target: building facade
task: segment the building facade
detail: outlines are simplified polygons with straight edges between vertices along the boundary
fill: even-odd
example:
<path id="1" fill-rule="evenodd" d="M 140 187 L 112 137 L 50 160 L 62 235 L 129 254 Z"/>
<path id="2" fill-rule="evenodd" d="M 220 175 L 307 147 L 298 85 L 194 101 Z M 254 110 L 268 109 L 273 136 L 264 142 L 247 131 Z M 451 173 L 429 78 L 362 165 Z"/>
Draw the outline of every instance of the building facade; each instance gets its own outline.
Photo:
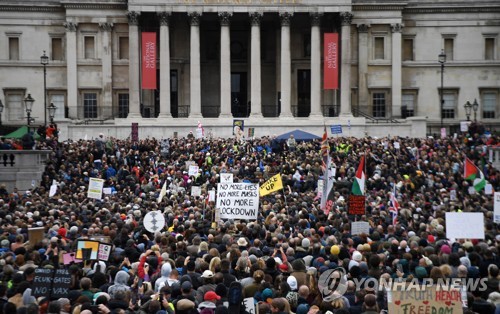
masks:
<path id="1" fill-rule="evenodd" d="M 3 1 L 0 5 L 0 99 L 3 103 L 2 123 L 9 125 L 27 124 L 23 99 L 30 93 L 35 100 L 32 115 L 34 125 L 46 123 L 47 107 L 52 102 L 57 108 L 54 119 L 66 132 L 68 137 L 78 137 L 92 129 L 99 133 L 105 127 L 112 136 L 128 137 L 131 122 L 138 122 L 147 135 L 163 134 L 191 128 L 199 121 L 214 128 L 231 124 L 233 119 L 246 119 L 246 124 L 260 127 L 259 135 L 266 135 L 284 128 L 301 127 L 320 134 L 323 124 L 349 124 L 355 135 L 374 134 L 420 136 L 424 133 L 437 132 L 441 126 L 453 133 L 467 117 L 465 102 L 477 100 L 477 111 L 470 112 L 470 120 L 476 119 L 493 129 L 500 127 L 500 54 L 499 49 L 500 3 L 493 0 L 440 0 L 436 1 L 308 0 L 61 0 L 57 1 Z M 323 64 L 324 56 L 323 37 L 325 33 L 339 33 L 339 89 L 324 90 Z M 153 32 L 156 38 L 156 89 L 143 89 L 141 37 L 144 32 Z M 44 53 L 50 58 L 47 66 L 40 64 L 40 56 Z M 447 56 L 445 62 L 439 62 L 439 54 Z M 229 131 L 214 131 L 221 135 L 230 135 Z"/>

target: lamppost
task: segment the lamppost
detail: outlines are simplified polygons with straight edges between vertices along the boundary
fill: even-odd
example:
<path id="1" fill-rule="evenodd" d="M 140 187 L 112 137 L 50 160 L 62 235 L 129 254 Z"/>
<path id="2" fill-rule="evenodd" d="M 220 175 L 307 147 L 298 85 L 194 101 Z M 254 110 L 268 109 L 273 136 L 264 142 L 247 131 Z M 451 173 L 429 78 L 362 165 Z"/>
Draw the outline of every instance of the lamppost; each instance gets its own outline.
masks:
<path id="1" fill-rule="evenodd" d="M 441 130 L 443 127 L 443 108 L 444 104 L 443 91 L 444 73 L 444 69 L 446 60 L 446 55 L 444 51 L 444 49 L 442 49 L 442 50 L 438 57 L 438 60 L 441 65 L 441 80 L 440 99 L 440 106 L 441 114 L 440 112 L 441 120 Z"/>
<path id="2" fill-rule="evenodd" d="M 1 121 L 3 109 L 4 109 L 4 106 L 1 100 L 0 101 L 0 126 L 2 126 L 2 121 Z"/>
<path id="3" fill-rule="evenodd" d="M 55 110 L 56 112 L 57 108 L 52 102 L 48 108 L 49 113 L 50 123 L 53 124 L 54 122 Z"/>
<path id="4" fill-rule="evenodd" d="M 29 128 L 31 121 L 31 117 L 32 107 L 35 100 L 35 98 L 34 100 L 29 92 L 28 91 L 28 95 L 24 98 L 25 108 L 27 115 L 27 122 L 28 128 Z"/>
<path id="5" fill-rule="evenodd" d="M 465 105 L 464 103 L 464 108 L 466 113 L 467 121 L 470 121 L 470 117 L 472 109 L 472 105 L 473 106 L 470 102 L 471 101 L 467 101 Z"/>
<path id="6" fill-rule="evenodd" d="M 477 99 L 475 99 L 473 105 L 472 103 L 472 108 L 474 112 L 474 123 L 478 122 L 477 121 L 476 117 L 479 105 L 477 101 Z"/>
<path id="7" fill-rule="evenodd" d="M 43 54 L 40 58 L 40 61 L 43 66 L 44 80 L 44 125 L 46 128 L 47 122 L 47 98 L 46 79 L 46 67 L 49 61 L 49 57 L 46 54 L 45 50 L 44 49 Z"/>

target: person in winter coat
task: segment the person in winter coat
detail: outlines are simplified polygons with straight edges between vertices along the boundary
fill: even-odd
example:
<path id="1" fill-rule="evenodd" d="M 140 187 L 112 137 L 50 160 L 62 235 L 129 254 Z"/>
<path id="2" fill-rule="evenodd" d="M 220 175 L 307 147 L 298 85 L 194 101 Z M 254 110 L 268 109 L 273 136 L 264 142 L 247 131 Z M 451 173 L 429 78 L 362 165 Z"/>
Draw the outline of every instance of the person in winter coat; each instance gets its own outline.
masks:
<path id="1" fill-rule="evenodd" d="M 130 275 L 126 272 L 122 270 L 119 270 L 115 276 L 114 285 L 110 286 L 108 289 L 108 293 L 112 299 L 115 298 L 115 294 L 119 291 L 128 291 L 131 289 L 130 288 L 127 284 L 130 277 Z"/>
<path id="2" fill-rule="evenodd" d="M 158 278 L 155 283 L 155 292 L 157 292 L 162 288 L 160 287 L 165 286 L 168 279 L 172 270 L 172 266 L 171 265 L 168 261 L 164 263 L 161 268 L 161 277 Z"/>

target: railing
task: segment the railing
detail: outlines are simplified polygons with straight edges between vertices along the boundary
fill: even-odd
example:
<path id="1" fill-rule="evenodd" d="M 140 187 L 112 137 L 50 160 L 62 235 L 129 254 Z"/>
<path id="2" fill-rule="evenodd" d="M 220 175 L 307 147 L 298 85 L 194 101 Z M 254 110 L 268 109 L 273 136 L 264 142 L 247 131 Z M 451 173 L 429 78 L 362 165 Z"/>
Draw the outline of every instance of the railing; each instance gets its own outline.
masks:
<path id="1" fill-rule="evenodd" d="M 108 106 L 99 106 L 90 108 L 86 108 L 81 106 L 75 107 L 68 107 L 69 114 L 69 118 L 87 121 L 104 121 L 108 120 L 113 119 L 120 116 L 120 112 L 118 111 L 118 107 Z"/>
<path id="2" fill-rule="evenodd" d="M 367 122 L 374 123 L 393 123 L 397 124 L 401 123 L 397 120 L 392 118 L 380 118 L 371 116 L 360 110 L 356 108 L 352 108 L 353 115 L 357 117 L 363 117 L 367 119 Z"/>
<path id="3" fill-rule="evenodd" d="M 9 164 L 12 168 L 15 164 L 15 156 L 12 152 L 6 151 L 2 151 L 0 154 L 0 166 L 2 166 L 7 167 Z"/>

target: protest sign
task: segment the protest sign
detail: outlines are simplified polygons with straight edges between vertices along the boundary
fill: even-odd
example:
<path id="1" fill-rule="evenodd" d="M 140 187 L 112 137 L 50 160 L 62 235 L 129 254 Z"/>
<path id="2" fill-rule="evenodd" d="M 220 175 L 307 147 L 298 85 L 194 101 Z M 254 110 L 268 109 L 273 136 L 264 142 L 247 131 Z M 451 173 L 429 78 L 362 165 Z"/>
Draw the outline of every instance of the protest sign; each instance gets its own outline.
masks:
<path id="1" fill-rule="evenodd" d="M 368 234 L 370 233 L 370 226 L 368 222 L 363 221 L 360 221 L 356 222 L 352 222 L 351 225 L 351 234 L 354 235 L 358 235 L 363 233 Z"/>
<path id="2" fill-rule="evenodd" d="M 57 192 L 57 185 L 52 185 L 50 186 L 49 197 L 53 197 Z"/>
<path id="3" fill-rule="evenodd" d="M 220 183 L 233 183 L 233 174 L 231 173 L 221 173 L 220 176 Z"/>
<path id="4" fill-rule="evenodd" d="M 144 216 L 144 220 L 143 222 L 145 229 L 149 231 L 150 232 L 154 233 L 158 231 L 161 231 L 165 225 L 165 218 L 162 213 L 161 211 L 151 211 Z"/>
<path id="5" fill-rule="evenodd" d="M 191 196 L 197 197 L 195 196 L 201 196 L 201 187 L 199 186 L 192 186 L 191 189 Z"/>
<path id="6" fill-rule="evenodd" d="M 189 168 L 188 175 L 191 176 L 196 176 L 198 173 L 199 167 L 195 165 L 190 165 Z"/>
<path id="7" fill-rule="evenodd" d="M 264 196 L 279 190 L 283 189 L 282 178 L 281 180 L 281 175 L 282 174 L 278 173 L 265 182 L 260 188 L 260 196 Z"/>
<path id="8" fill-rule="evenodd" d="M 365 213 L 365 196 L 361 195 L 350 195 L 349 198 L 349 203 L 348 214 L 351 215 L 364 215 Z"/>
<path id="9" fill-rule="evenodd" d="M 65 297 L 69 294 L 69 292 L 71 285 L 71 276 L 67 269 L 56 269 L 36 268 L 33 283 L 31 287 L 33 296 L 37 297 L 44 296 L 54 299 Z"/>
<path id="10" fill-rule="evenodd" d="M 494 195 L 494 223 L 500 223 L 500 192 L 495 192 Z"/>
<path id="11" fill-rule="evenodd" d="M 255 300 L 253 297 L 250 297 L 243 299 L 243 301 L 245 308 L 245 313 L 252 314 L 256 314 L 256 311 Z"/>
<path id="12" fill-rule="evenodd" d="M 489 195 L 493 194 L 493 188 L 492 184 L 486 184 L 485 187 L 484 191 L 485 195 Z"/>
<path id="13" fill-rule="evenodd" d="M 111 243 L 111 240 L 109 236 L 105 236 L 95 235 L 97 236 L 93 236 L 89 237 L 89 239 L 95 241 L 100 241 L 98 242 L 103 243 L 107 244 Z"/>
<path id="14" fill-rule="evenodd" d="M 83 261 L 81 260 L 76 258 L 76 253 L 72 252 L 71 253 L 67 253 L 63 254 L 63 264 L 65 265 L 69 265 L 72 263 L 79 263 Z"/>
<path id="15" fill-rule="evenodd" d="M 446 230 L 446 238 L 465 239 L 485 239 L 484 222 L 484 214 L 480 212 L 475 213 L 469 212 L 445 212 Z"/>
<path id="16" fill-rule="evenodd" d="M 107 188 L 103 188 L 103 193 L 107 195 L 113 194 L 112 193 L 112 189 L 109 187 L 105 187 Z"/>
<path id="17" fill-rule="evenodd" d="M 462 306 L 461 291 L 457 288 L 436 286 L 416 285 L 413 287 L 402 287 L 401 291 L 390 291 L 391 297 L 388 296 L 388 309 L 390 314 L 424 313 L 441 313 L 454 314 L 463 313 Z"/>
<path id="18" fill-rule="evenodd" d="M 97 241 L 87 240 L 78 240 L 77 243 L 77 248 L 76 257 L 77 259 L 88 260 L 97 260 L 98 258 L 99 244 L 101 244 Z M 89 258 L 84 258 L 82 249 L 90 249 L 91 253 Z"/>
<path id="19" fill-rule="evenodd" d="M 99 260 L 103 261 L 107 261 L 109 260 L 110 252 L 111 254 L 112 245 L 101 243 L 99 245 L 98 258 Z"/>
<path id="20" fill-rule="evenodd" d="M 102 194 L 104 182 L 106 180 L 95 178 L 91 178 L 90 177 L 89 182 L 87 197 L 89 198 L 100 199 L 102 198 Z"/>
<path id="21" fill-rule="evenodd" d="M 38 243 L 42 241 L 44 237 L 45 229 L 44 227 L 37 227 L 35 228 L 28 228 L 28 233 L 29 245 L 33 247 L 34 246 Z"/>
<path id="22" fill-rule="evenodd" d="M 216 198 L 215 200 L 215 190 L 212 190 L 208 191 L 208 201 L 211 202 L 215 202 Z"/>
<path id="23" fill-rule="evenodd" d="M 253 220 L 257 219 L 259 203 L 259 184 L 241 183 L 236 183 L 226 184 L 218 183 L 216 207 L 219 210 L 221 219 L 240 219 Z"/>

